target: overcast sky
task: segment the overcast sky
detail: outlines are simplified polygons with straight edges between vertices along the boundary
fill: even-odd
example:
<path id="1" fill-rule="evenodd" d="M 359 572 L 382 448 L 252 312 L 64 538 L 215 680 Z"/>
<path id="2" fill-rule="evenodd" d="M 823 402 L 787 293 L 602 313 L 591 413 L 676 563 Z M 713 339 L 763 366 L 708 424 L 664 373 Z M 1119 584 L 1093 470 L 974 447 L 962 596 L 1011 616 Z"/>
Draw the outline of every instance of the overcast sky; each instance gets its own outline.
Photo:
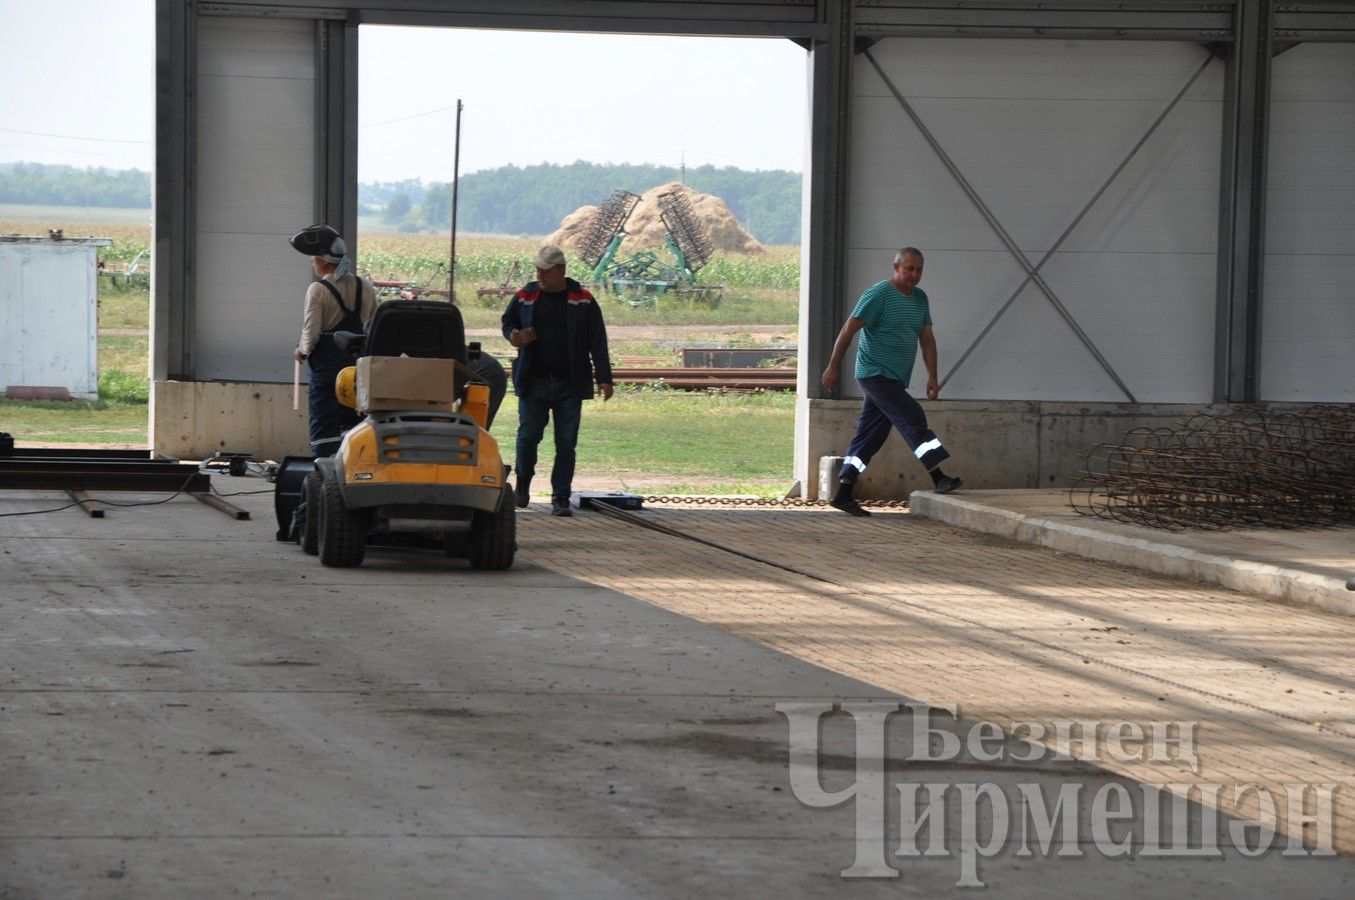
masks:
<path id="1" fill-rule="evenodd" d="M 803 169 L 806 89 L 806 51 L 786 40 L 656 37 L 365 27 L 360 32 L 359 178 L 364 181 L 422 178 L 425 182 L 451 180 L 456 100 L 463 100 L 461 171 L 577 160 L 796 170 Z M 0 162 L 25 161 L 150 170 L 153 162 L 154 86 L 154 2 L 147 0 L 0 0 L 0 32 L 5 38 L 0 75 Z"/>

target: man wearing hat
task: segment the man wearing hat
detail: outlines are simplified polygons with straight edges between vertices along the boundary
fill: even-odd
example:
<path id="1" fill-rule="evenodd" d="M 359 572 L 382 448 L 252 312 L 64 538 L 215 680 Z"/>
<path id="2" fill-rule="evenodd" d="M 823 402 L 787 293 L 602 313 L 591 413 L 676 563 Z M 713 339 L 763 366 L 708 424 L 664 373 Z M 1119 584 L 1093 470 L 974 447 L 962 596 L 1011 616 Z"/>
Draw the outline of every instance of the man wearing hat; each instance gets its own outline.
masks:
<path id="1" fill-rule="evenodd" d="M 555 245 L 544 245 L 532 261 L 538 277 L 517 292 L 502 315 L 502 334 L 519 351 L 512 365 L 512 378 L 519 405 L 519 425 L 516 447 L 516 500 L 518 507 L 527 507 L 540 444 L 548 419 L 554 420 L 555 457 L 551 475 L 552 515 L 571 516 L 569 504 L 583 400 L 594 397 L 594 383 L 605 401 L 612 396 L 613 386 L 606 332 L 600 307 L 593 296 L 574 279 L 566 277 L 566 263 L 563 251 Z"/>
<path id="2" fill-rule="evenodd" d="M 310 368 L 309 397 L 309 439 L 312 452 L 317 456 L 330 456 L 337 451 L 342 433 L 359 422 L 356 412 L 338 403 L 334 388 L 338 373 L 353 362 L 351 355 L 339 350 L 332 338 L 332 331 L 362 332 L 375 310 L 377 302 L 373 285 L 353 272 L 352 259 L 340 234 L 329 225 L 317 224 L 298 232 L 289 241 L 296 250 L 311 257 L 312 272 L 316 280 L 307 289 L 301 335 L 294 353 L 295 360 L 307 362 Z"/>

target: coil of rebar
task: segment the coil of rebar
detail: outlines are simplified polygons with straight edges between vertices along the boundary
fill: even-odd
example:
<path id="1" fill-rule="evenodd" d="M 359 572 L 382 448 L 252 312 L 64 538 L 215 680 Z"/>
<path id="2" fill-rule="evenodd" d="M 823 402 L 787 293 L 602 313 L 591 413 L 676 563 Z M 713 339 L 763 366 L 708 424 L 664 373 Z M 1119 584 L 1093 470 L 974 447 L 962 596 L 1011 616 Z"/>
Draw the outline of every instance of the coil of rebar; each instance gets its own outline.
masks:
<path id="1" fill-rule="evenodd" d="M 1096 444 L 1086 452 L 1083 470 L 1069 493 L 1069 504 L 1081 514 L 1166 530 L 1254 527 L 1327 527 L 1355 522 L 1355 405 L 1316 405 L 1293 409 L 1241 408 L 1224 415 L 1199 414 L 1172 428 L 1132 429 L 1120 443 Z"/>

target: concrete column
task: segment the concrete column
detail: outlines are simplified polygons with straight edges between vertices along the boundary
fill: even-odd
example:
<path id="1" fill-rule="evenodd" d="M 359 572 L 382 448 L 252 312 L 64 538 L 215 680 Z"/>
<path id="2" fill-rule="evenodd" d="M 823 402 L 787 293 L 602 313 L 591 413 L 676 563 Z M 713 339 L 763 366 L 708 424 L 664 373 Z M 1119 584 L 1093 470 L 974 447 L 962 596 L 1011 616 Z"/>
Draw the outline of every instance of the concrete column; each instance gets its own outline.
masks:
<path id="1" fill-rule="evenodd" d="M 799 325 L 800 343 L 796 417 L 794 474 L 805 496 L 814 496 L 817 479 L 818 453 L 811 451 L 811 399 L 824 396 L 817 378 L 830 353 L 834 339 L 846 313 L 844 292 L 849 144 L 849 119 L 854 41 L 852 0 L 827 0 L 821 5 L 823 21 L 829 28 L 828 37 L 812 41 L 809 61 L 810 99 L 807 161 L 804 182 L 800 315 Z"/>

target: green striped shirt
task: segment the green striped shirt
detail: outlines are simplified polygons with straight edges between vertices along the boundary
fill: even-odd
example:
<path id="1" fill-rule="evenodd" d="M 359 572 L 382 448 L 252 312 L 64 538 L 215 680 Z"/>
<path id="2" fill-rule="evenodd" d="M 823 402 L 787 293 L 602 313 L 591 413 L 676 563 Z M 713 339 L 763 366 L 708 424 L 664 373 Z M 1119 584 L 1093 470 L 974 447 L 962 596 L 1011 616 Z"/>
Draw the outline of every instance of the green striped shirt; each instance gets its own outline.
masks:
<path id="1" fill-rule="evenodd" d="M 865 290 L 850 316 L 863 320 L 864 325 L 859 333 L 855 372 L 857 378 L 883 376 L 909 385 L 916 357 L 919 337 L 923 327 L 932 325 L 927 294 L 919 287 L 915 287 L 911 295 L 902 294 L 888 279 Z"/>

